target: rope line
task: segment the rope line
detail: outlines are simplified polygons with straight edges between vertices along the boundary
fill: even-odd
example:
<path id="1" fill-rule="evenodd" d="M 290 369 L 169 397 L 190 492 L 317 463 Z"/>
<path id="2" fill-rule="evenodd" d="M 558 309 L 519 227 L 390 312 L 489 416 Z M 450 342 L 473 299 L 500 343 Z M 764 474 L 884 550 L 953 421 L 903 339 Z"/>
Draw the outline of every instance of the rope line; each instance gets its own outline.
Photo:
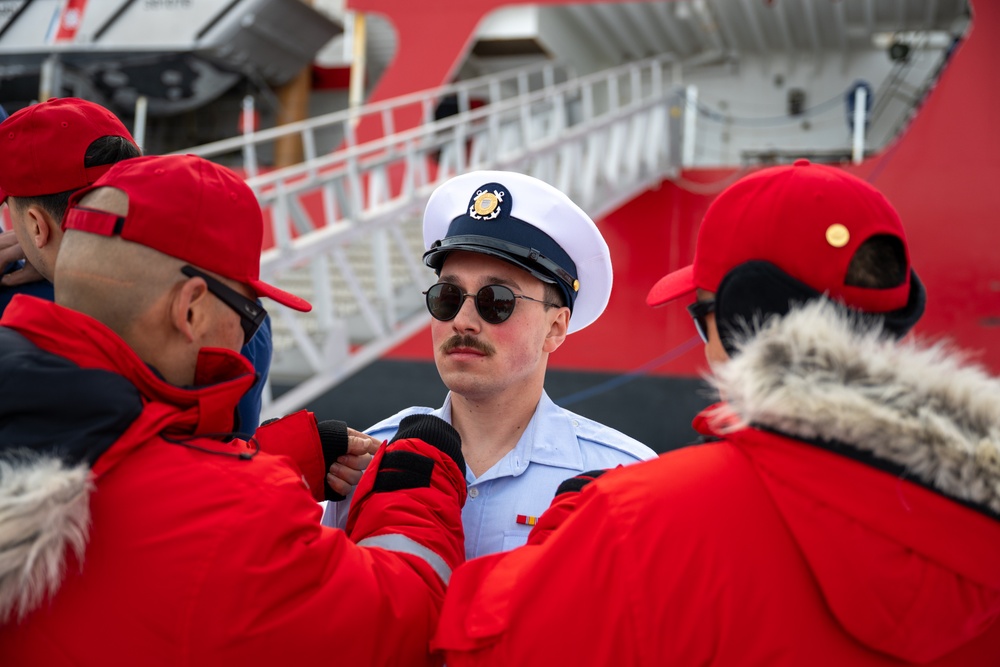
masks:
<path id="1" fill-rule="evenodd" d="M 650 371 L 671 361 L 703 343 L 698 335 L 693 337 L 669 350 L 662 355 L 649 361 L 633 371 L 611 378 L 592 387 L 571 394 L 560 399 L 553 399 L 556 404 L 565 407 L 586 399 L 602 394 L 625 384 L 641 376 L 647 375 Z"/>

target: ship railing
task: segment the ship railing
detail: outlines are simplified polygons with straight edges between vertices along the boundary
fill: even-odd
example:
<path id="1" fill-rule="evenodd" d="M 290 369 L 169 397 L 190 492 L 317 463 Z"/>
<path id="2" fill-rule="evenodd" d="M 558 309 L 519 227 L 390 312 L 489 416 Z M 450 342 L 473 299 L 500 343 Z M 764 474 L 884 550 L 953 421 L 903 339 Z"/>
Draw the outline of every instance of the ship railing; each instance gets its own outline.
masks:
<path id="1" fill-rule="evenodd" d="M 431 123 L 442 114 L 462 112 L 483 104 L 496 102 L 512 94 L 521 95 L 553 85 L 573 76 L 572 68 L 559 62 L 545 62 L 411 93 L 378 102 L 332 112 L 262 130 L 255 130 L 255 99 L 251 96 L 244 97 L 243 110 L 245 116 L 240 123 L 244 130 L 243 134 L 179 151 L 218 161 L 242 169 L 249 179 L 261 173 L 261 164 L 272 161 L 277 142 L 296 136 L 301 143 L 304 163 L 308 163 L 343 145 L 352 146 L 358 144 L 357 129 L 363 122 L 371 125 L 371 131 L 382 136 L 394 135 L 397 125 L 406 122 L 408 116 L 416 116 L 421 124 Z"/>

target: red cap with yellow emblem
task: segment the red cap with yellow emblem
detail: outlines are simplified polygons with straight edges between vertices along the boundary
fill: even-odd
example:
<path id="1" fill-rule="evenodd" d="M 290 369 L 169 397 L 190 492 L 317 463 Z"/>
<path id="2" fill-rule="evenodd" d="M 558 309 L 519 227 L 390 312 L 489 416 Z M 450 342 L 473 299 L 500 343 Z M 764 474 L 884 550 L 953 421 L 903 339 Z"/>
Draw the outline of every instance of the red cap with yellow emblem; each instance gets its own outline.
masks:
<path id="1" fill-rule="evenodd" d="M 708 209 L 700 227 L 693 264 L 665 276 L 653 287 L 647 298 L 648 305 L 660 305 L 702 289 L 714 293 L 729 272 L 747 262 L 762 261 L 772 264 L 789 276 L 837 301 L 866 312 L 883 313 L 907 307 L 912 275 L 905 233 L 897 212 L 883 195 L 868 183 L 838 168 L 817 164 L 801 159 L 790 165 L 764 169 L 741 179 L 721 193 Z M 848 268 L 858 249 L 864 242 L 880 234 L 899 238 L 905 255 L 905 279 L 901 284 L 887 288 L 869 288 L 845 284 Z"/>

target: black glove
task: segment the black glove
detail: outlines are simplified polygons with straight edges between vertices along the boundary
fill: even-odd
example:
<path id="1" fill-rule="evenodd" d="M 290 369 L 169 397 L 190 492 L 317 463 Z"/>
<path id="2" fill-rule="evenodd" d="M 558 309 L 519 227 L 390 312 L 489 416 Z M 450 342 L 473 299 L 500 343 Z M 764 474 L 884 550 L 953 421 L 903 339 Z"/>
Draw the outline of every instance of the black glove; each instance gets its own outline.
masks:
<path id="1" fill-rule="evenodd" d="M 338 457 L 345 455 L 348 451 L 348 435 L 346 423 L 338 420 L 317 421 L 317 428 L 323 453 L 325 469 L 328 473 L 330 467 Z M 338 493 L 332 489 L 326 480 L 326 475 L 324 475 L 324 495 L 326 500 L 336 502 L 345 500 L 346 496 Z"/>
<path id="2" fill-rule="evenodd" d="M 461 439 L 458 433 L 450 424 L 435 416 L 428 414 L 417 414 L 408 416 L 402 420 L 396 433 L 390 442 L 410 438 L 419 439 L 437 448 L 454 460 L 460 471 L 464 475 L 466 470 L 466 466 L 461 448 Z"/>
<path id="3" fill-rule="evenodd" d="M 557 488 L 555 495 L 556 497 L 563 493 L 578 492 L 585 486 L 606 472 L 605 469 L 582 472 L 574 477 L 564 480 Z"/>
<path id="4" fill-rule="evenodd" d="M 411 451 L 389 451 L 382 458 L 373 488 L 374 492 L 389 492 L 430 486 L 434 463 L 433 458 Z M 460 436 L 451 425 L 437 417 L 428 414 L 410 415 L 403 419 L 395 435 L 389 444 L 406 439 L 418 439 L 442 451 L 456 463 L 464 481 L 465 463 L 462 453 Z"/>

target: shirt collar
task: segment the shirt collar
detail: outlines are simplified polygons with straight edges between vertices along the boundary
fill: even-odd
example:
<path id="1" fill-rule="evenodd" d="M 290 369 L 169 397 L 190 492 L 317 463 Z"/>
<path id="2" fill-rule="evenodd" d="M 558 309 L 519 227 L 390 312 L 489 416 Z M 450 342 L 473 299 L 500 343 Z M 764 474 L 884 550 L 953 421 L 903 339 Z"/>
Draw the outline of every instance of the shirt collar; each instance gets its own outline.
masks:
<path id="1" fill-rule="evenodd" d="M 572 414 L 557 406 L 544 391 L 531 421 L 514 451 L 526 446 L 524 456 L 531 462 L 577 470 L 582 469 L 583 458 Z"/>
<path id="2" fill-rule="evenodd" d="M 544 390 L 532 417 L 515 447 L 479 478 L 473 478 L 471 471 L 467 471 L 467 482 L 481 482 L 500 477 L 521 475 L 530 463 L 560 467 L 572 470 L 582 470 L 583 458 L 572 416 L 552 402 Z M 451 396 L 450 391 L 442 408 L 432 413 L 451 423 Z"/>

